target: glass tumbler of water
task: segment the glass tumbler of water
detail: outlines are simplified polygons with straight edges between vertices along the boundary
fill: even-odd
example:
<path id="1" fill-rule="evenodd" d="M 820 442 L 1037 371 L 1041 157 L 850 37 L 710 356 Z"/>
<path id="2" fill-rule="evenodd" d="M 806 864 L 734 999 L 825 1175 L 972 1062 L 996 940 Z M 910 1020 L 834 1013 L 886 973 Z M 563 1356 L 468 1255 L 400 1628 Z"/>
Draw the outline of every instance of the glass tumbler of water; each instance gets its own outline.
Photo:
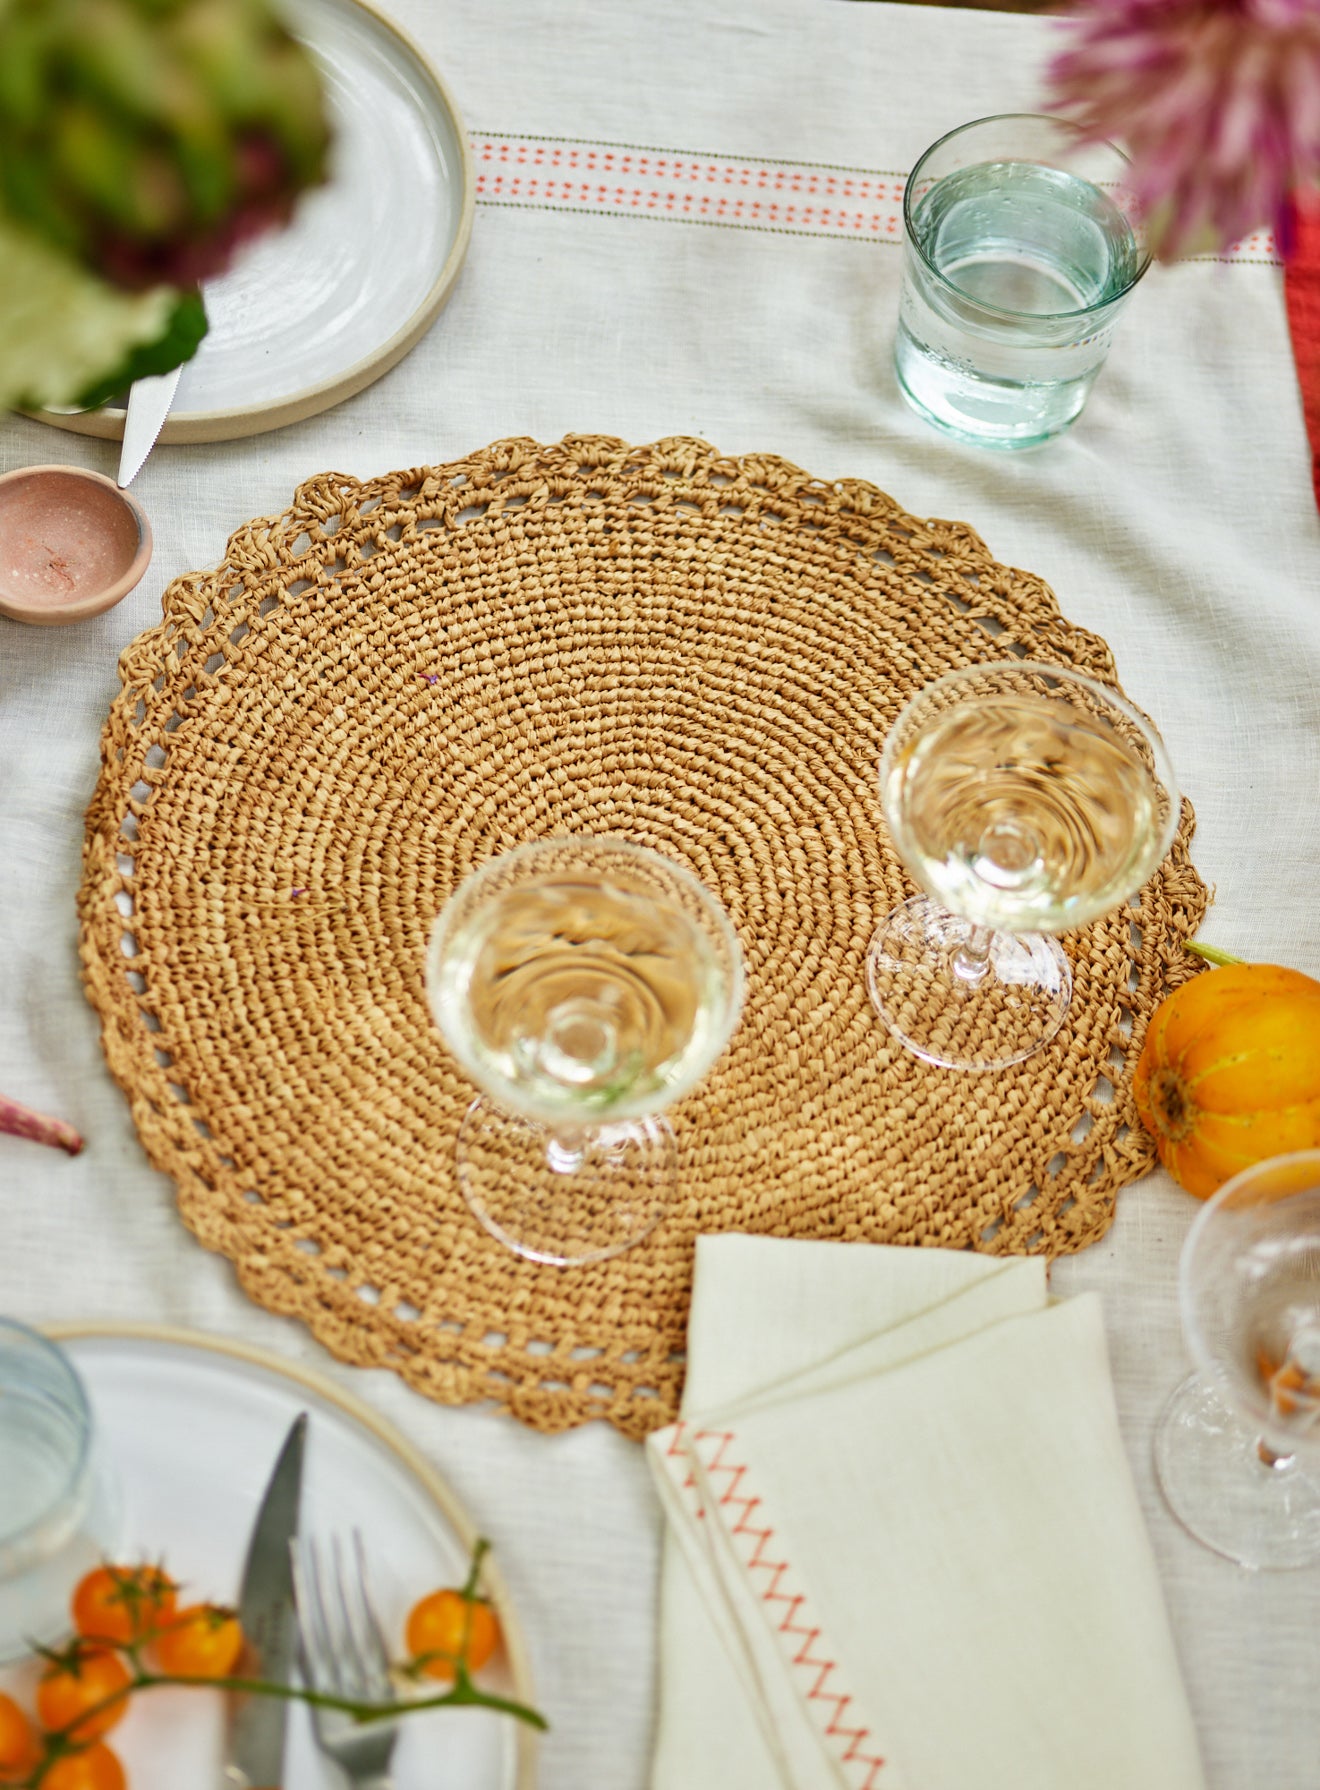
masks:
<path id="1" fill-rule="evenodd" d="M 81 1380 L 65 1352 L 37 1332 L 13 1320 L 0 1318 L 0 1665 L 23 1657 L 35 1644 L 50 1645 L 70 1631 L 69 1597 L 76 1584 L 114 1545 L 117 1535 L 118 1502 L 113 1479 L 97 1448 L 91 1411 Z"/>
<path id="2" fill-rule="evenodd" d="M 457 1141 L 458 1187 L 477 1220 L 507 1247 L 533 1260 L 561 1265 L 605 1260 L 638 1243 L 660 1222 L 676 1188 L 678 1146 L 663 1111 L 695 1087 L 726 1047 L 739 1014 L 744 981 L 737 936 L 719 903 L 689 871 L 652 851 L 613 838 L 583 837 L 543 840 L 496 856 L 462 882 L 434 924 L 428 950 L 425 982 L 435 1021 L 459 1064 L 483 1092 L 468 1110 Z"/>
<path id="3" fill-rule="evenodd" d="M 1037 115 L 1006 115 L 977 121 L 949 133 L 925 152 L 909 176 L 904 198 L 905 265 L 895 357 L 899 386 L 913 409 L 948 434 L 980 445 L 1014 449 L 1035 445 L 1063 432 L 1077 419 L 1107 355 L 1117 317 L 1149 264 L 1133 199 L 1125 186 L 1129 161 L 1113 144 L 1091 141 L 1067 121 Z"/>

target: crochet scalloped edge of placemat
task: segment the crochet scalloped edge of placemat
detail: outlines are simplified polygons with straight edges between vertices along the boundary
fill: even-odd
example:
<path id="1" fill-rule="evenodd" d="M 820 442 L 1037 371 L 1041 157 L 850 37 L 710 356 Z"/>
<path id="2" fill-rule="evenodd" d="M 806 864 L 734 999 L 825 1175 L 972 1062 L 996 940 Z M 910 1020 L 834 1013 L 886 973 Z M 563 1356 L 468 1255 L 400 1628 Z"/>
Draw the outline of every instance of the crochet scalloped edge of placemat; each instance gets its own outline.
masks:
<path id="1" fill-rule="evenodd" d="M 1026 651 L 1116 681 L 1105 641 L 1067 621 L 1041 579 L 998 563 L 967 524 L 915 519 L 867 481 L 817 479 L 775 455 L 726 456 L 688 437 L 637 448 L 605 436 L 500 441 L 457 462 L 360 481 L 330 472 L 305 482 L 287 511 L 238 528 L 218 569 L 176 578 L 163 595 L 163 620 L 125 649 L 87 821 L 80 905 L 84 983 L 149 1161 L 175 1181 L 182 1218 L 264 1308 L 299 1317 L 340 1360 L 390 1369 L 439 1402 L 493 1401 L 545 1432 L 601 1417 L 640 1438 L 677 1411 L 695 1235 L 703 1228 L 1052 1254 L 1084 1248 L 1108 1229 L 1118 1191 L 1154 1165 L 1129 1086 L 1148 1017 L 1161 997 L 1200 969 L 1181 947 L 1199 926 L 1208 898 L 1187 854 L 1194 816 L 1185 801 L 1172 851 L 1133 905 L 1073 936 L 1077 1023 L 1031 1067 L 946 1081 L 883 1036 L 857 984 L 870 925 L 912 888 L 887 839 L 874 785 L 879 742 L 906 694 L 950 666 Z M 493 849 L 577 826 L 578 816 L 682 859 L 723 897 L 749 952 L 749 1001 L 729 1055 L 682 1110 L 686 1202 L 650 1241 L 614 1262 L 568 1272 L 521 1262 L 476 1229 L 441 1166 L 467 1094 L 429 1024 L 414 955 L 444 894 Z M 306 1094 L 326 1037 L 293 1044 L 268 1016 L 246 1033 L 264 988 L 260 964 L 321 966 L 359 951 L 364 913 L 376 925 L 395 1057 L 362 1056 L 343 1001 L 331 1013 L 348 1050 L 346 1077 Z M 412 790 L 425 836 L 380 831 L 373 806 L 422 774 L 389 743 L 437 738 L 445 743 L 444 776 Z M 308 813 L 321 800 L 347 802 L 367 844 L 337 881 Z M 247 786 L 236 766 L 283 729 L 305 754 Z M 913 1127 L 920 1172 L 886 1141 L 897 1123 Z M 872 660 L 897 687 L 874 700 L 857 695 Z M 256 810 L 300 777 L 300 812 Z M 286 1085 L 294 1119 L 263 1092 L 262 1067 Z M 244 697 L 268 705 L 261 730 L 240 713 Z M 353 727 L 389 723 L 361 751 Z M 411 660 L 392 663 L 402 628 Z"/>

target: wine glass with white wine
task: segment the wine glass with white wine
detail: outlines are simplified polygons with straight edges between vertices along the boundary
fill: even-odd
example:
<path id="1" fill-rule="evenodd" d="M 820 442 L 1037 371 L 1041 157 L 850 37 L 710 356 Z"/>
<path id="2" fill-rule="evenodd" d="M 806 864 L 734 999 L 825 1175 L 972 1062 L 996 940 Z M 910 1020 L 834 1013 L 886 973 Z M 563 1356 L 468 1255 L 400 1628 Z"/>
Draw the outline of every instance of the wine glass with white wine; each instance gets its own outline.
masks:
<path id="1" fill-rule="evenodd" d="M 1183 1329 L 1197 1369 L 1174 1391 L 1156 1429 L 1155 1454 L 1158 1480 L 1175 1517 L 1203 1544 L 1246 1567 L 1299 1568 L 1320 1559 L 1320 1150 L 1307 1150 L 1254 1164 L 1224 1184 L 1196 1215 L 1180 1258 L 1179 1289 Z"/>
<path id="2" fill-rule="evenodd" d="M 464 1199 L 484 1227 L 515 1252 L 535 1260 L 560 1265 L 604 1260 L 636 1244 L 658 1224 L 677 1186 L 676 1140 L 663 1112 L 697 1085 L 725 1048 L 738 1018 L 743 992 L 742 957 L 735 933 L 720 904 L 690 872 L 650 850 L 610 838 L 584 837 L 540 841 L 496 856 L 462 883 L 434 924 L 427 953 L 426 982 L 432 1012 L 450 1050 L 482 1092 L 467 1111 L 458 1140 L 458 1180 Z"/>
<path id="3" fill-rule="evenodd" d="M 1176 829 L 1180 804 L 1166 750 L 1151 724 L 1107 685 L 1068 668 L 1012 659 L 951 672 L 921 691 L 901 711 L 885 742 L 880 771 L 882 804 L 897 851 L 925 894 L 900 905 L 881 923 L 870 944 L 866 972 L 872 1001 L 889 1030 L 928 1063 L 968 1070 L 996 1070 L 1023 1060 L 1056 1035 L 1073 992 L 1071 967 L 1055 935 L 1084 925 L 1129 899 L 1163 860 Z"/>

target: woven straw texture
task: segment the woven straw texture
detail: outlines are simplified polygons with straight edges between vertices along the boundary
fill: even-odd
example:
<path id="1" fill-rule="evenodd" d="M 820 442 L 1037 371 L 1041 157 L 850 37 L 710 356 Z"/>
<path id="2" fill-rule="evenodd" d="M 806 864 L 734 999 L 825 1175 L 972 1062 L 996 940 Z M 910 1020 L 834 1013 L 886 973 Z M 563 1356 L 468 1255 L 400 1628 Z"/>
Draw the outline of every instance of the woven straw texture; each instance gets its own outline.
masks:
<path id="1" fill-rule="evenodd" d="M 1020 652 L 1114 678 L 1104 641 L 1066 622 L 1041 580 L 997 564 L 966 524 L 914 519 L 869 483 L 819 480 L 772 455 L 729 458 L 690 438 L 634 448 L 608 437 L 572 437 L 554 446 L 503 440 L 459 462 L 365 481 L 327 473 L 301 487 L 288 513 L 240 528 L 218 570 L 177 579 L 164 594 L 164 620 L 125 651 L 87 828 L 81 907 L 85 982 L 150 1160 L 176 1180 L 182 1217 L 206 1246 L 226 1254 L 258 1304 L 300 1317 L 340 1359 L 395 1369 L 424 1394 L 451 1403 L 492 1399 L 547 1432 L 602 1416 L 638 1438 L 676 1415 L 695 1235 L 718 1230 L 1052 1254 L 1089 1244 L 1110 1224 L 1117 1192 L 1154 1161 L 1130 1099 L 1131 1074 L 1150 1011 L 1193 967 L 1180 946 L 1201 921 L 1206 891 L 1188 862 L 1189 809 L 1169 857 L 1136 902 L 1066 939 L 1076 978 L 1070 1018 L 1051 1046 L 1023 1066 L 988 1076 L 933 1070 L 890 1041 L 869 1006 L 863 960 L 873 925 L 914 888 L 891 847 L 879 806 L 876 768 L 887 729 L 911 693 L 948 669 Z M 423 960 L 430 923 L 460 879 L 494 853 L 534 838 L 588 832 L 621 835 L 684 863 L 723 899 L 746 952 L 748 994 L 739 1031 L 713 1073 L 672 1114 L 681 1149 L 681 1199 L 659 1231 L 623 1257 L 566 1271 L 515 1258 L 475 1224 L 456 1189 L 453 1142 L 472 1091 L 446 1053 L 424 1001 Z"/>

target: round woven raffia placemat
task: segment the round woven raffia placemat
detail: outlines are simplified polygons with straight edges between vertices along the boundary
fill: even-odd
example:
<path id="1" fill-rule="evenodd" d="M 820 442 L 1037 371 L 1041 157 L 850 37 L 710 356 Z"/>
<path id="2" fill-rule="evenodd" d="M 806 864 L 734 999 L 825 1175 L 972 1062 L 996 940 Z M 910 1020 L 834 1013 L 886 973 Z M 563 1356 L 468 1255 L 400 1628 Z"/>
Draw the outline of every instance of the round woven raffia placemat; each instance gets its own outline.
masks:
<path id="1" fill-rule="evenodd" d="M 1189 809 L 1169 857 L 1138 902 L 1067 938 L 1076 989 L 1066 1027 L 1037 1058 L 996 1076 L 932 1070 L 889 1040 L 869 1006 L 862 963 L 874 923 L 914 890 L 888 842 L 875 773 L 885 732 L 907 697 L 944 670 L 1020 652 L 1114 677 L 1106 644 L 1064 620 L 1041 580 L 997 564 L 966 524 L 916 520 L 868 483 L 818 480 L 774 456 L 727 457 L 689 438 L 634 449 L 612 438 L 575 437 L 553 446 L 504 440 L 460 462 L 359 481 L 328 473 L 301 487 L 288 513 L 240 528 L 218 570 L 177 579 L 164 594 L 164 620 L 126 650 L 88 823 L 81 908 L 85 981 L 149 1157 L 176 1180 L 182 1216 L 204 1244 L 227 1255 L 257 1303 L 298 1317 L 341 1359 L 397 1369 L 417 1389 L 447 1403 L 493 1398 L 545 1431 L 601 1416 L 639 1437 L 676 1412 L 695 1235 L 719 1230 L 1052 1254 L 1089 1244 L 1111 1221 L 1116 1193 L 1154 1160 L 1129 1098 L 1131 1071 L 1152 1007 L 1193 969 L 1180 947 L 1202 918 L 1206 892 L 1188 861 Z M 747 954 L 748 996 L 733 1046 L 673 1116 L 683 1159 L 680 1203 L 647 1243 L 610 1262 L 562 1271 L 514 1258 L 474 1223 L 455 1188 L 453 1141 L 472 1092 L 445 1051 L 426 1008 L 421 968 L 430 922 L 463 875 L 494 853 L 534 837 L 612 832 L 671 855 L 720 894 Z"/>

